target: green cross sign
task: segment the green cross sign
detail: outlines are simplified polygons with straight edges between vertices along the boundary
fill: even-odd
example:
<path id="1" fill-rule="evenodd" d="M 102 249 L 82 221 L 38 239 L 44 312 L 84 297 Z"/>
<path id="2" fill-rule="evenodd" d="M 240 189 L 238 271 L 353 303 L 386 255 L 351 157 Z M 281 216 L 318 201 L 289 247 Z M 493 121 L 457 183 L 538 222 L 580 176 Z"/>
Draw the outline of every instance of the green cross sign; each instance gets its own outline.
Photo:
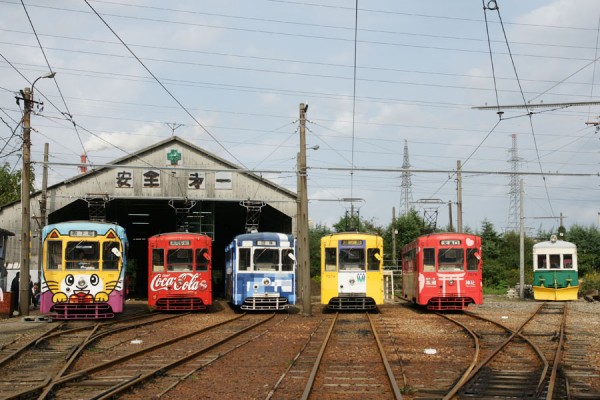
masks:
<path id="1" fill-rule="evenodd" d="M 182 158 L 182 154 L 178 151 L 175 149 L 171 149 L 167 154 L 167 159 L 170 161 L 171 165 L 177 165 L 178 163 Z"/>

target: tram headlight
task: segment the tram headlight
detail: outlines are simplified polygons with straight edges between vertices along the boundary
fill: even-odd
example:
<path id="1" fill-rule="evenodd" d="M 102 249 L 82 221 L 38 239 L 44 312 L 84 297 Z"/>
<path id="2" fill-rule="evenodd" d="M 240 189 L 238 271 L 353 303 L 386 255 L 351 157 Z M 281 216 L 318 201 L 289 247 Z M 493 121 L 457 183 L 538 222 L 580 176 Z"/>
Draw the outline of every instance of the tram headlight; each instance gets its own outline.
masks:
<path id="1" fill-rule="evenodd" d="M 455 282 L 453 279 L 452 279 L 448 282 L 450 286 L 453 286 Z"/>

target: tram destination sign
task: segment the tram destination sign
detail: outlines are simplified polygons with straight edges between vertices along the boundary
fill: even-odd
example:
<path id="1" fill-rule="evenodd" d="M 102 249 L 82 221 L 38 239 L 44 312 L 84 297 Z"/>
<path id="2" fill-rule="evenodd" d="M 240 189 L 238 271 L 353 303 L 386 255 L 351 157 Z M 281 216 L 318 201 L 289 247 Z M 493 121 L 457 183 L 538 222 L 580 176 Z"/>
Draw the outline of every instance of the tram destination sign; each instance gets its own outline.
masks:
<path id="1" fill-rule="evenodd" d="M 68 234 L 72 237 L 95 237 L 98 233 L 94 230 L 70 230 Z"/>
<path id="2" fill-rule="evenodd" d="M 173 240 L 169 241 L 169 243 L 170 246 L 188 246 L 190 245 L 190 241 L 188 240 Z"/>
<path id="3" fill-rule="evenodd" d="M 461 240 L 440 240 L 440 245 L 443 246 L 457 246 L 461 245 Z"/>

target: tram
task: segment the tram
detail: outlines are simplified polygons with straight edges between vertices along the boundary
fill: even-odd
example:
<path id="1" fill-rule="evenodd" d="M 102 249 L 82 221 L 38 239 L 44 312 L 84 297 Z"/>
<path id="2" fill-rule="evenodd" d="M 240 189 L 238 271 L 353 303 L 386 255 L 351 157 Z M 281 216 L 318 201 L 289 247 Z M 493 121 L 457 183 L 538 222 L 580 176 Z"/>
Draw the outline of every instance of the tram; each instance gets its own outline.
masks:
<path id="1" fill-rule="evenodd" d="M 212 238 L 202 234 L 178 232 L 158 234 L 148 238 L 148 306 L 152 309 L 159 311 L 197 311 L 206 310 L 212 303 Z"/>
<path id="2" fill-rule="evenodd" d="M 225 288 L 227 298 L 234 307 L 238 307 L 243 310 L 285 310 L 296 303 L 296 260 L 295 256 L 296 240 L 292 235 L 270 232 L 253 232 L 237 235 L 226 248 L 225 265 L 226 269 Z"/>
<path id="3" fill-rule="evenodd" d="M 384 302 L 383 249 L 383 238 L 375 234 L 354 232 L 329 234 L 321 238 L 321 304 L 326 306 L 327 310 L 374 310 Z"/>
<path id="4" fill-rule="evenodd" d="M 125 294 L 124 286 L 127 258 L 128 241 L 124 228 L 116 224 L 90 221 L 74 221 L 47 225 L 42 230 L 43 254 L 40 301 L 40 312 L 56 319 L 96 319 L 111 318 L 123 311 Z"/>
<path id="5" fill-rule="evenodd" d="M 533 249 L 533 274 L 534 276 L 533 287 L 534 300 L 556 301 L 573 300 L 577 300 L 579 287 L 578 280 L 577 248 L 575 244 L 567 241 L 558 240 L 556 235 L 552 235 L 549 241 L 545 241 L 534 244 Z"/>
<path id="6" fill-rule="evenodd" d="M 482 304 L 483 298 L 481 237 L 475 235 L 460 233 L 435 233 L 419 237 L 402 248 L 402 290 L 404 299 L 432 310 L 462 310 L 470 304 Z"/>

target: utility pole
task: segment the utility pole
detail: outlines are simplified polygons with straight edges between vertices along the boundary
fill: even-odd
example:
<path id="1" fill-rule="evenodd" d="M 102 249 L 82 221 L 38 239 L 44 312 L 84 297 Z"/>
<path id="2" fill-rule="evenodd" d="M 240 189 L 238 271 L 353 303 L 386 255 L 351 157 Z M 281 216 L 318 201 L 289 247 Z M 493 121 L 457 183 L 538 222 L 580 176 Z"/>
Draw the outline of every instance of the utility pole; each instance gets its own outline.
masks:
<path id="1" fill-rule="evenodd" d="M 397 267 L 396 242 L 396 234 L 397 230 L 396 226 L 395 207 L 392 207 L 392 258 L 392 262 L 394 267 Z"/>
<path id="2" fill-rule="evenodd" d="M 31 228 L 30 225 L 31 212 L 30 205 L 30 186 L 31 176 L 30 171 L 31 141 L 30 137 L 31 129 L 31 112 L 35 102 L 33 98 L 33 91 L 36 83 L 39 79 L 50 78 L 54 78 L 55 72 L 51 72 L 35 79 L 32 84 L 31 88 L 25 87 L 21 92 L 23 102 L 24 101 L 22 158 L 23 160 L 21 175 L 21 198 L 22 216 L 21 239 L 21 256 L 20 271 L 19 294 L 19 312 L 21 316 L 29 316 L 30 292 L 29 286 L 30 278 L 30 246 L 31 242 L 30 233 Z"/>
<path id="3" fill-rule="evenodd" d="M 463 214 L 462 209 L 462 189 L 461 166 L 461 161 L 457 160 L 457 233 L 463 233 L 462 214 Z"/>
<path id="4" fill-rule="evenodd" d="M 298 209 L 296 221 L 297 225 L 298 257 L 298 265 L 302 286 L 302 296 L 303 312 L 305 316 L 312 316 L 311 291 L 311 283 L 309 255 L 308 224 L 308 207 L 307 184 L 306 147 L 306 134 L 305 132 L 307 105 L 301 102 L 299 106 L 300 138 L 300 147 L 298 155 Z"/>
<path id="5" fill-rule="evenodd" d="M 41 274 L 43 254 L 43 240 L 41 232 L 43 228 L 46 224 L 47 204 L 47 192 L 48 170 L 49 144 L 45 142 L 44 147 L 44 162 L 43 166 L 42 189 L 41 197 L 40 202 L 40 216 L 38 220 L 39 234 L 38 259 L 38 280 L 37 278 L 38 287 L 41 288 Z"/>
<path id="6" fill-rule="evenodd" d="M 521 178 L 520 183 L 520 197 L 519 201 L 520 205 L 520 229 L 519 227 L 520 234 L 520 261 L 519 265 L 520 273 L 520 287 L 519 296 L 522 300 L 524 297 L 524 220 L 523 189 L 523 181 Z"/>
<path id="7" fill-rule="evenodd" d="M 453 225 L 452 210 L 452 202 L 450 201 L 448 201 L 449 219 L 449 231 L 452 232 L 454 231 Z"/>
<path id="8" fill-rule="evenodd" d="M 25 87 L 22 92 L 24 103 L 23 130 L 21 185 L 21 198 L 22 216 L 21 239 L 21 254 L 19 296 L 19 312 L 21 316 L 29 316 L 30 291 L 29 289 L 30 273 L 30 217 L 31 213 L 30 206 L 30 149 L 31 145 L 30 134 L 31 131 L 30 120 L 31 111 L 33 106 L 33 94 L 31 88 Z"/>

